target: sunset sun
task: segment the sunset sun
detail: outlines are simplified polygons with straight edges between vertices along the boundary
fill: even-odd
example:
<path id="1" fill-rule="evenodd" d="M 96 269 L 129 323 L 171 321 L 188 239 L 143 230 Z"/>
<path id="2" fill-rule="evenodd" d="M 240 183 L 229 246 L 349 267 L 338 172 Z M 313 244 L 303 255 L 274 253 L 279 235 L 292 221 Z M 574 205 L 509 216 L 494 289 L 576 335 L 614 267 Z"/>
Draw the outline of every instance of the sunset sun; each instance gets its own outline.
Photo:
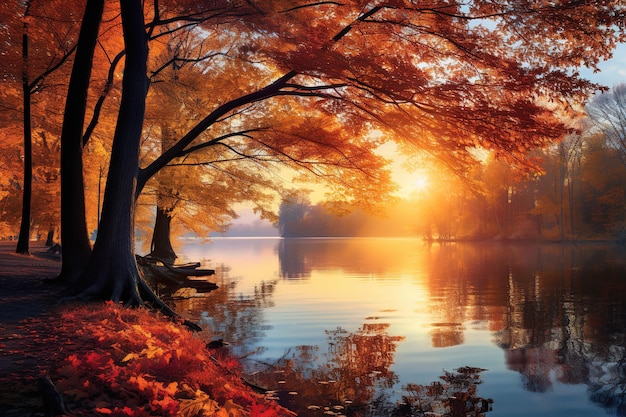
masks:
<path id="1" fill-rule="evenodd" d="M 430 185 L 429 177 L 425 174 L 420 172 L 418 173 L 405 174 L 400 177 L 398 182 L 400 186 L 399 195 L 407 198 L 421 194 L 427 191 Z"/>
<path id="2" fill-rule="evenodd" d="M 428 179 L 428 177 L 424 175 L 417 177 L 413 180 L 412 191 L 417 192 L 421 192 L 427 189 L 429 184 Z"/>

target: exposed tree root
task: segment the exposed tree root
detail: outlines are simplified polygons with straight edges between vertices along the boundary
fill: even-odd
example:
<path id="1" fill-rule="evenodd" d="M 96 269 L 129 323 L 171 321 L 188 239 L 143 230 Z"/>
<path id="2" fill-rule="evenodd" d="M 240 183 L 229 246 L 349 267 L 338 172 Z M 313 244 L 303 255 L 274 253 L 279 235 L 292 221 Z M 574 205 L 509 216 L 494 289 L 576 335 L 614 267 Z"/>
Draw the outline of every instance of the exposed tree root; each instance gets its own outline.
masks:
<path id="1" fill-rule="evenodd" d="M 59 303 L 79 301 L 86 302 L 98 300 L 110 300 L 116 303 L 123 302 L 125 307 L 139 307 L 147 304 L 152 308 L 159 311 L 167 317 L 177 320 L 182 320 L 182 324 L 194 331 L 202 331 L 202 328 L 197 324 L 183 318 L 173 310 L 157 296 L 145 280 L 139 271 L 129 271 L 127 280 L 116 279 L 111 281 L 106 278 L 112 271 L 102 271 L 92 284 L 86 288 L 73 295 L 62 298 Z"/>
<path id="2" fill-rule="evenodd" d="M 157 262 L 164 262 L 161 260 L 137 256 L 137 262 L 146 279 L 152 283 L 153 287 L 158 286 L 157 296 L 171 295 L 177 290 L 183 288 L 195 289 L 197 293 L 207 293 L 219 288 L 215 283 L 200 279 L 189 279 L 188 276 L 197 277 L 202 277 L 214 274 L 215 270 L 202 270 L 196 269 L 201 265 L 198 263 L 194 263 L 172 266 L 165 264 L 161 266 L 154 264 Z M 162 289 L 165 293 L 160 293 Z"/>

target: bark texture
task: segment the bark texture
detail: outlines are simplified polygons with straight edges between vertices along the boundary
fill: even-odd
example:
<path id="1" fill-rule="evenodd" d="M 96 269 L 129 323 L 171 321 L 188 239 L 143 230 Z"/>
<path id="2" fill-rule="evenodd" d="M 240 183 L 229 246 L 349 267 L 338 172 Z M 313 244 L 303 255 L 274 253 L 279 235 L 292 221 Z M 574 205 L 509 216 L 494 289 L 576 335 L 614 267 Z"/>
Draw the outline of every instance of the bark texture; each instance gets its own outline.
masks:
<path id="1" fill-rule="evenodd" d="M 83 142 L 82 140 L 89 83 L 93 61 L 93 57 L 104 7 L 104 0 L 88 0 L 86 6 L 78 41 L 76 55 L 69 83 L 61 137 L 61 239 L 63 247 L 62 260 L 62 268 L 59 279 L 70 284 L 75 284 L 89 258 L 91 251 L 85 215 L 84 186 L 82 155 Z"/>
<path id="2" fill-rule="evenodd" d="M 16 253 L 25 254 L 30 254 L 29 242 L 30 238 L 31 204 L 32 196 L 32 143 L 31 120 L 31 94 L 29 84 L 29 71 L 28 66 L 29 58 L 28 45 L 29 41 L 28 36 L 28 23 L 24 23 L 22 39 L 22 59 L 23 63 L 22 74 L 23 107 L 23 127 L 24 131 L 23 156 L 23 167 L 22 208 L 20 230 L 16 249 Z M 28 2 L 26 8 L 25 17 L 29 16 L 30 2 Z"/>
<path id="3" fill-rule="evenodd" d="M 98 237 L 88 264 L 83 274 L 83 279 L 90 284 L 81 294 L 81 298 L 102 298 L 125 302 L 131 305 L 141 305 L 138 283 L 141 279 L 139 273 L 134 254 L 134 228 L 135 190 L 137 179 L 140 141 L 145 109 L 145 100 L 148 82 L 146 75 L 147 55 L 147 36 L 144 30 L 143 12 L 140 0 L 125 0 L 120 2 L 125 46 L 127 53 L 122 85 L 122 96 L 112 148 L 110 164 L 105 191 Z"/>

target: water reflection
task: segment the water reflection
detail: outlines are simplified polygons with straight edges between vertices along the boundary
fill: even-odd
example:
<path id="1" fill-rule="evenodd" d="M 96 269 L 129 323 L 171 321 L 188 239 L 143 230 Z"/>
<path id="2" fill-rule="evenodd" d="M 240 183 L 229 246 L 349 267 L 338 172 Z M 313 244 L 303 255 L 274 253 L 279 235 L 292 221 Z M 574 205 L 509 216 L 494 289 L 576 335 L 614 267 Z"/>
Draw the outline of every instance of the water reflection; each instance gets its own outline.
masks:
<path id="1" fill-rule="evenodd" d="M 401 404 L 397 405 L 390 415 L 397 416 L 419 416 L 434 415 L 452 417 L 485 417 L 486 413 L 493 410 L 493 399 L 478 397 L 478 385 L 482 383 L 481 374 L 485 369 L 469 367 L 462 367 L 453 372 L 444 372 L 439 381 L 433 382 L 429 385 L 409 384 L 402 388 L 406 393 Z"/>
<path id="2" fill-rule="evenodd" d="M 366 238 L 338 239 L 317 238 L 313 239 L 300 239 L 289 238 L 279 240 L 277 245 L 281 276 L 286 279 L 297 278 L 309 278 L 314 270 L 339 269 L 351 274 L 362 274 L 383 277 L 396 273 L 402 274 L 415 262 L 414 258 L 417 248 L 411 250 L 409 246 L 419 241 L 412 239 L 370 239 Z"/>
<path id="3" fill-rule="evenodd" d="M 272 375 L 258 374 L 259 384 L 278 389 L 281 399 L 306 411 L 310 405 L 324 407 L 345 406 L 345 400 L 353 401 L 351 410 L 370 408 L 367 415 L 378 415 L 373 410 L 392 407 L 397 414 L 403 412 L 394 403 L 399 386 L 414 387 L 399 374 L 405 365 L 393 357 L 405 338 L 412 338 L 416 356 L 428 354 L 430 359 L 456 348 L 458 356 L 471 355 L 474 364 L 488 363 L 489 371 L 480 375 L 488 382 L 492 372 L 514 372 L 519 374 L 518 385 L 507 390 L 547 396 L 561 386 L 586 385 L 589 401 L 617 415 L 626 416 L 626 248 L 608 245 L 510 244 L 472 244 L 426 245 L 416 241 L 397 239 L 285 239 L 276 242 L 278 277 L 256 285 L 254 293 L 243 298 L 232 288 L 210 294 L 206 305 L 186 307 L 195 311 L 206 311 L 203 316 L 224 338 L 245 346 L 241 352 L 272 343 L 263 337 L 272 327 L 290 346 L 286 356 L 272 364 Z M 326 332 L 327 343 L 306 344 L 290 339 L 289 330 L 282 331 L 276 319 L 266 323 L 265 317 L 274 303 L 279 304 L 283 322 L 303 312 L 304 300 L 312 304 L 311 310 L 324 314 L 306 316 L 309 320 L 327 324 L 325 328 L 336 328 L 338 320 L 361 320 L 342 323 L 337 330 Z M 468 346 L 469 341 L 480 346 L 496 346 L 504 353 L 500 371 L 492 369 L 493 357 L 481 357 Z M 550 398 L 555 407 L 542 415 L 555 415 L 568 407 L 587 407 L 584 398 Z M 430 351 L 418 346 L 424 327 Z M 395 310 L 393 314 L 365 318 L 385 308 Z M 276 300 L 277 289 L 287 285 L 284 296 Z M 512 399 L 497 398 L 499 407 Z M 324 276 L 332 276 L 331 280 L 316 284 Z M 390 298 L 387 294 L 401 294 L 404 298 Z M 284 380 L 285 389 L 276 384 Z M 439 369 L 452 368 L 444 363 Z M 345 328 L 359 328 L 352 333 Z M 388 288 L 401 288 L 394 293 Z M 404 404 L 412 404 L 406 396 Z M 347 316 L 346 311 L 358 311 Z"/>
<path id="4" fill-rule="evenodd" d="M 484 399 L 477 396 L 477 386 L 481 383 L 480 374 L 484 369 L 465 367 L 453 372 L 444 372 L 440 379 L 428 385 L 409 384 L 403 388 L 402 402 L 395 401 L 389 390 L 398 382 L 398 377 L 390 368 L 393 362 L 396 345 L 405 338 L 388 334 L 389 323 L 365 323 L 356 333 L 351 333 L 342 328 L 326 331 L 329 348 L 323 359 L 319 358 L 319 346 L 298 346 L 274 364 L 266 364 L 250 377 L 257 386 L 268 387 L 267 398 L 279 401 L 281 405 L 298 412 L 299 416 L 319 416 L 324 415 L 347 416 L 395 416 L 434 415 L 454 417 L 483 416 L 492 408 L 493 399 Z"/>
<path id="5" fill-rule="evenodd" d="M 273 306 L 272 298 L 277 281 L 263 281 L 254 286 L 251 293 L 244 295 L 238 292 L 237 285 L 237 279 L 231 276 L 229 267 L 222 265 L 216 268 L 216 275 L 210 278 L 218 284 L 218 289 L 204 296 L 193 297 L 174 301 L 175 309 L 201 325 L 209 327 L 213 339 L 222 339 L 228 342 L 231 347 L 233 355 L 240 357 L 248 355 L 252 352 L 262 353 L 263 349 L 259 345 L 270 327 L 265 323 L 263 311 Z"/>
<path id="6" fill-rule="evenodd" d="M 440 249 L 436 255 L 439 259 L 433 263 L 429 288 L 435 308 L 446 320 L 460 322 L 488 320 L 490 330 L 495 331 L 495 343 L 504 350 L 507 368 L 520 373 L 524 389 L 534 392 L 549 392 L 555 381 L 566 384 L 586 384 L 592 401 L 621 415 L 626 415 L 625 398 L 626 379 L 624 361 L 624 341 L 626 322 L 626 279 L 623 264 L 618 261 L 624 258 L 623 249 L 606 246 L 518 245 L 501 246 L 485 245 L 459 245 Z"/>
<path id="7" fill-rule="evenodd" d="M 282 404 L 290 409 L 298 411 L 299 415 L 321 415 L 328 411 L 338 414 L 361 415 L 356 412 L 368 408 L 373 401 L 375 394 L 392 387 L 398 380 L 394 372 L 390 370 L 397 344 L 404 338 L 388 334 L 388 324 L 370 323 L 362 326 L 358 331 L 351 333 L 342 328 L 326 332 L 329 349 L 320 358 L 318 346 L 299 346 L 287 353 L 284 357 L 272 364 L 259 366 L 253 374 L 255 384 L 269 389 L 272 395 L 277 397 Z"/>

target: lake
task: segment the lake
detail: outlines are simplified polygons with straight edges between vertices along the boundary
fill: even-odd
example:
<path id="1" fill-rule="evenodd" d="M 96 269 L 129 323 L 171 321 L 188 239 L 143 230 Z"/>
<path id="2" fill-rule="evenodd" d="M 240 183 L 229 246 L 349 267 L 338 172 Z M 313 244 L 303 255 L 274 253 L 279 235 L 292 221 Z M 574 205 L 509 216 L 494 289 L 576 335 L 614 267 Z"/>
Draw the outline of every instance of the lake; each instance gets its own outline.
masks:
<path id="1" fill-rule="evenodd" d="M 581 416 L 626 415 L 626 247 L 603 244 L 458 243 L 429 244 L 417 239 L 357 238 L 335 239 L 217 238 L 211 243 L 186 242 L 180 252 L 183 260 L 198 261 L 218 272 L 212 279 L 221 287 L 212 293 L 174 302 L 178 311 L 208 327 L 215 337 L 231 343 L 224 349 L 243 360 L 247 382 L 270 391 L 267 395 L 303 415 L 342 415 L 365 416 L 443 415 L 528 416 Z"/>

